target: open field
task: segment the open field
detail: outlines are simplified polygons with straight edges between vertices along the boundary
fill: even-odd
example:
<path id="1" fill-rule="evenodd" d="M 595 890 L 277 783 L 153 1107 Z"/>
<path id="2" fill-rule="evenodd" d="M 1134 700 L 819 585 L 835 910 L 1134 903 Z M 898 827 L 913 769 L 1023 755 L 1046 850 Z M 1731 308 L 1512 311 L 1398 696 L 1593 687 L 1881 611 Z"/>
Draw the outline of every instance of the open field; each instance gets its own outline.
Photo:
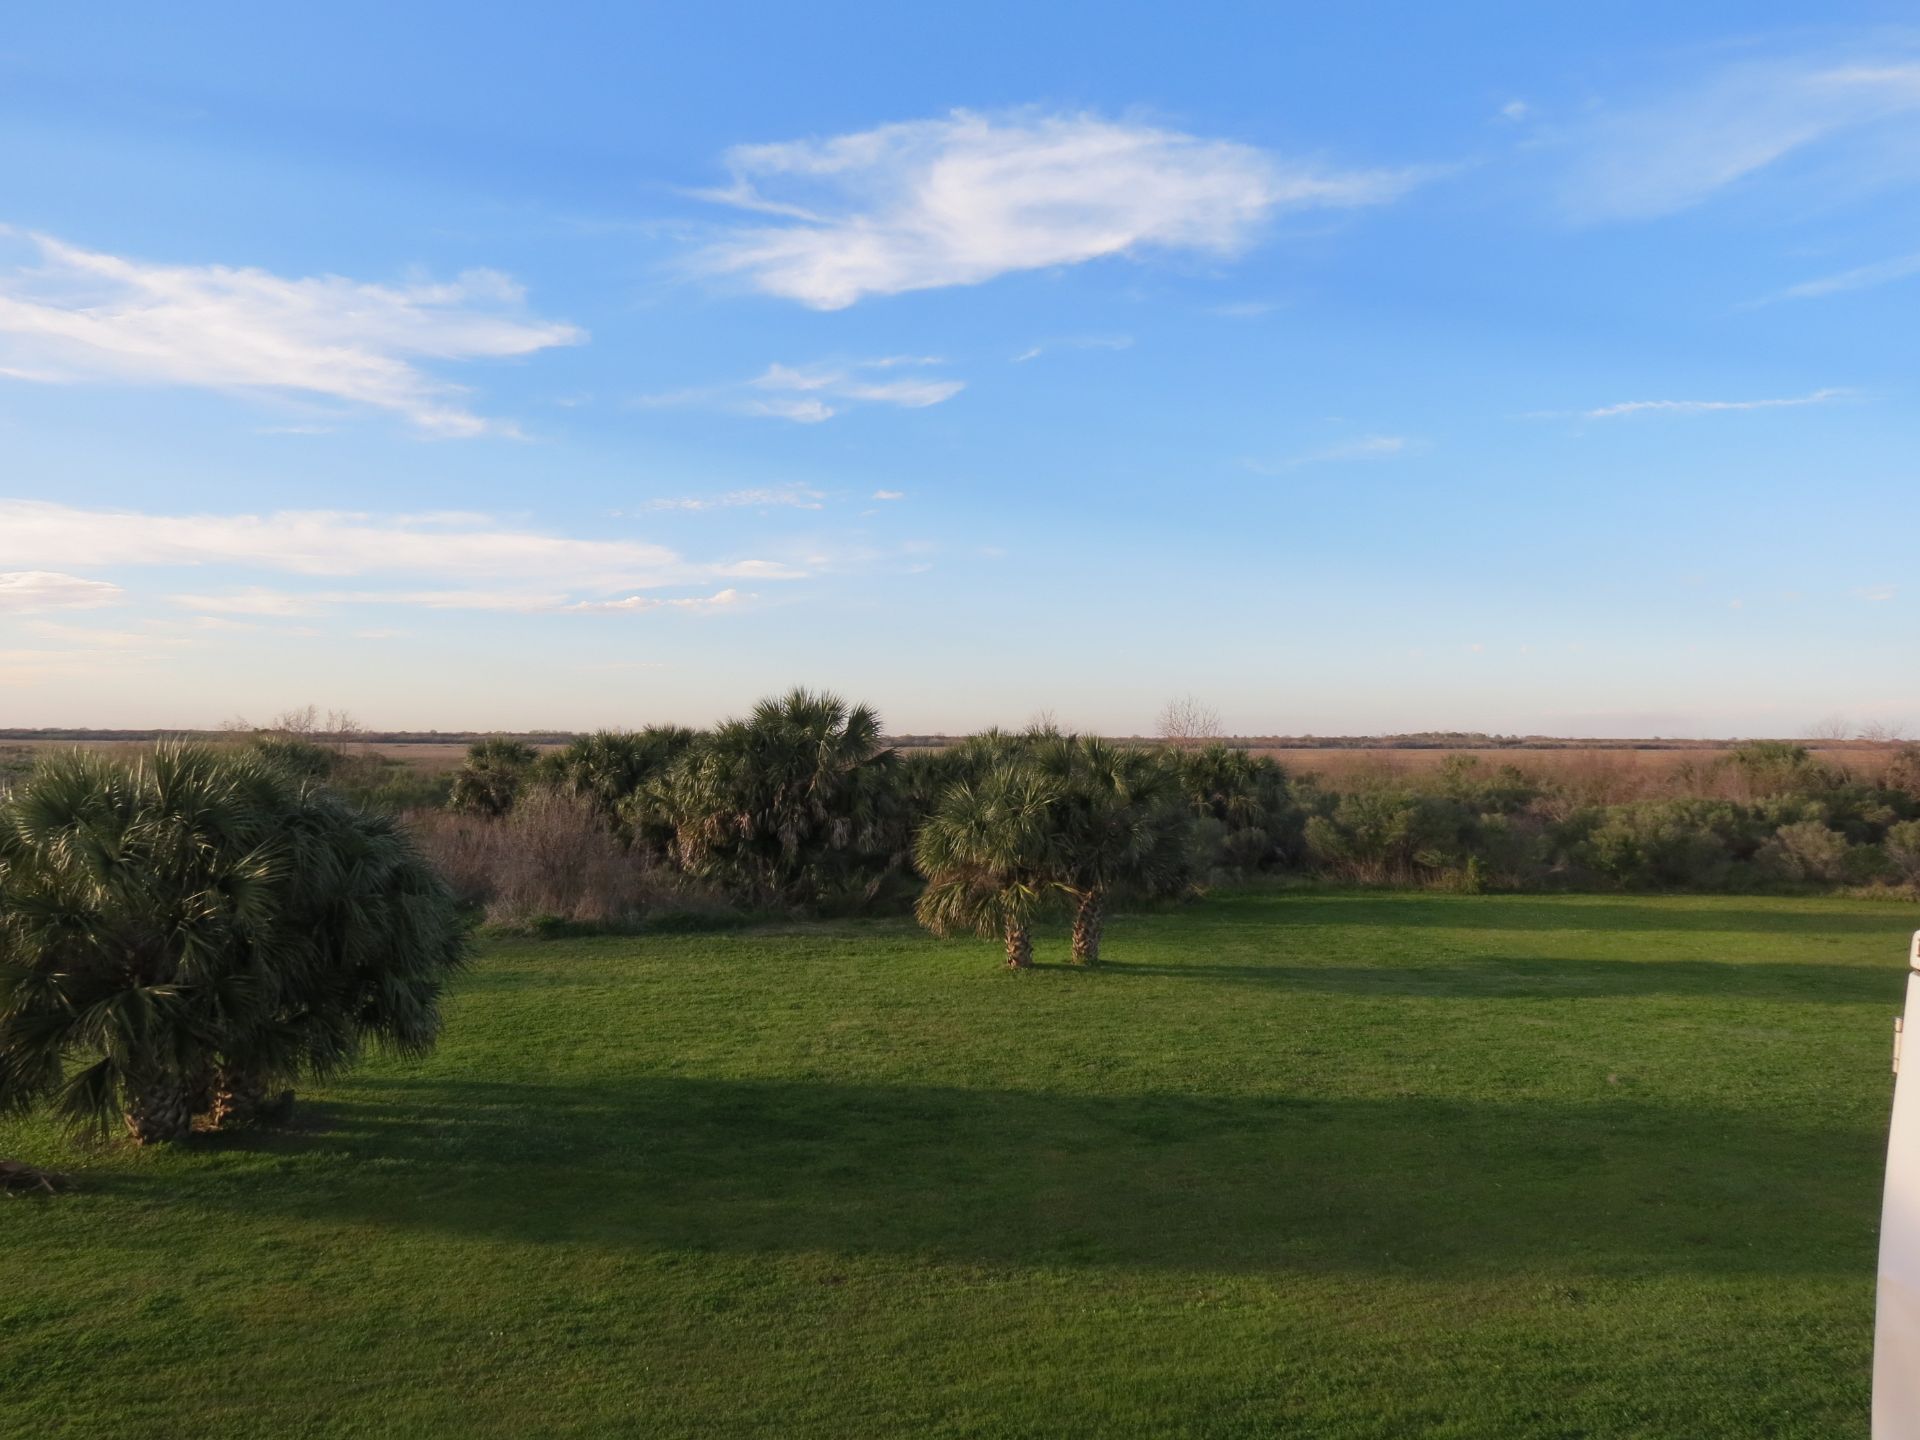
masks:
<path id="1" fill-rule="evenodd" d="M 1647 1437 L 1864 1437 L 1889 1043 L 1912 913 L 1904 907 L 1808 899 L 1446 896 L 1310 891 L 1231 895 L 1113 925 L 1109 968 L 1073 971 L 1047 935 L 1036 972 L 1004 974 L 992 944 L 933 941 L 897 923 L 806 924 L 726 935 L 488 943 L 430 1060 L 378 1062 L 309 1099 L 295 1129 L 159 1151 L 75 1151 L 39 1124 L 0 1125 L 0 1152 L 75 1172 L 76 1192 L 55 1201 L 0 1201 L 0 1433 L 168 1436 L 982 1436 Z"/>

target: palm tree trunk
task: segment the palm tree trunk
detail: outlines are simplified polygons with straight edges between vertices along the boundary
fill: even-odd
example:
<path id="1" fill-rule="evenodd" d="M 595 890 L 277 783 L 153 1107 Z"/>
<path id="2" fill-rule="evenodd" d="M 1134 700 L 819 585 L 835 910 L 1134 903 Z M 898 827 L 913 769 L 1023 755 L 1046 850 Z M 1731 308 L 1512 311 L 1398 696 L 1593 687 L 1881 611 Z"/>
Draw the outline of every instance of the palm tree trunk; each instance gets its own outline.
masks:
<path id="1" fill-rule="evenodd" d="M 1006 966 L 1014 969 L 1031 968 L 1033 964 L 1031 936 L 1026 924 L 1010 921 L 1006 924 L 1005 939 Z"/>
<path id="2" fill-rule="evenodd" d="M 237 1129 L 253 1123 L 258 1119 L 266 1099 L 266 1087 L 260 1076 L 242 1068 L 222 1065 L 218 1070 L 214 1081 L 211 1108 L 211 1118 L 215 1127 L 224 1130 Z"/>
<path id="3" fill-rule="evenodd" d="M 1075 964 L 1097 965 L 1104 926 L 1104 898 L 1098 891 L 1090 891 L 1080 896 L 1072 931 L 1072 958 Z"/>
<path id="4" fill-rule="evenodd" d="M 142 1145 L 180 1140 L 190 1134 L 194 1110 L 193 1089 L 178 1076 L 161 1073 L 129 1080 L 126 1087 L 124 1122 L 135 1143 Z"/>

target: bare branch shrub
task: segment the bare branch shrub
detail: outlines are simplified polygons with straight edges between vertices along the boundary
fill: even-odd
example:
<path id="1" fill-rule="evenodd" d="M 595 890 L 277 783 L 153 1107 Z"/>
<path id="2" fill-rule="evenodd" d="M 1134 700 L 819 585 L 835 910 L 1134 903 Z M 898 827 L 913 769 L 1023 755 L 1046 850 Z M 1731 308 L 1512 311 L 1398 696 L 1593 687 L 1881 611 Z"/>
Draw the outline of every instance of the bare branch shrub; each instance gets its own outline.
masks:
<path id="1" fill-rule="evenodd" d="M 488 922 L 520 926 L 546 918 L 587 925 L 614 926 L 637 922 L 656 912 L 721 914 L 729 908 L 721 900 L 624 846 L 588 801 L 546 786 L 527 791 L 509 814 L 499 817 L 433 811 L 412 817 L 419 842 L 464 902 L 483 906 Z"/>
<path id="2" fill-rule="evenodd" d="M 1221 717 L 1217 710 L 1189 694 L 1169 701 L 1157 717 L 1158 737 L 1171 743 L 1188 745 L 1205 743 L 1222 738 L 1224 733 Z"/>

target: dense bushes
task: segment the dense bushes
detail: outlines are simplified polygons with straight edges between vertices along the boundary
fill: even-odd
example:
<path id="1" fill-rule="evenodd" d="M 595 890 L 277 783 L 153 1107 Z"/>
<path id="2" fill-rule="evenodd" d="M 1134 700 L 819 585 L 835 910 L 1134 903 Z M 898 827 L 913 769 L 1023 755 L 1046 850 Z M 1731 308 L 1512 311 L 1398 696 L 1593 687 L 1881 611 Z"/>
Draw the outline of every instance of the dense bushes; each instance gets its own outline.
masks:
<path id="1" fill-rule="evenodd" d="M 1540 887 L 1719 890 L 1787 886 L 1920 885 L 1920 796 L 1893 783 L 1865 784 L 1785 742 L 1754 742 L 1681 778 L 1697 794 L 1611 805 L 1588 804 L 1576 787 L 1534 782 L 1510 765 L 1485 776 L 1472 757 L 1452 757 L 1425 790 L 1407 785 L 1306 793 L 1306 834 L 1312 870 L 1356 881 Z"/>
<path id="2" fill-rule="evenodd" d="M 544 912 L 587 921 L 683 903 L 689 885 L 707 903 L 720 894 L 749 909 L 831 913 L 902 909 L 919 896 L 922 915 L 945 928 L 1024 928 L 1050 904 L 1074 915 L 1076 957 L 1097 958 L 1101 920 L 1110 902 L 1177 896 L 1199 886 L 1273 874 L 1461 889 L 1592 888 L 1695 890 L 1875 886 L 1920 890 L 1920 749 L 1900 755 L 1876 783 L 1860 781 L 1795 744 L 1759 741 L 1679 773 L 1670 798 L 1599 804 L 1578 776 L 1561 781 L 1458 754 L 1419 778 L 1359 772 L 1340 787 L 1287 775 L 1274 761 L 1219 744 L 1197 747 L 1109 743 L 1045 730 L 984 733 L 940 751 L 903 759 L 884 743 L 872 711 L 798 690 L 706 733 L 664 729 L 588 736 L 536 762 L 513 757 L 515 780 L 532 797 L 555 790 L 577 798 L 570 831 L 605 854 L 556 866 L 548 882 L 535 878 L 558 811 L 539 807 L 541 846 L 516 832 L 515 808 L 484 850 L 501 857 L 481 867 L 464 858 L 483 831 L 442 826 L 434 835 L 457 874 L 486 870 L 485 901 L 497 917 Z M 1050 847 L 1043 865 L 987 823 L 1011 815 L 1015 795 Z M 496 751 L 477 746 L 470 772 L 496 766 Z M 925 843 L 931 820 L 940 819 L 944 850 Z M 1008 894 L 983 894 L 987 874 L 1000 874 Z M 1010 955 L 1027 943 L 1010 933 Z"/>

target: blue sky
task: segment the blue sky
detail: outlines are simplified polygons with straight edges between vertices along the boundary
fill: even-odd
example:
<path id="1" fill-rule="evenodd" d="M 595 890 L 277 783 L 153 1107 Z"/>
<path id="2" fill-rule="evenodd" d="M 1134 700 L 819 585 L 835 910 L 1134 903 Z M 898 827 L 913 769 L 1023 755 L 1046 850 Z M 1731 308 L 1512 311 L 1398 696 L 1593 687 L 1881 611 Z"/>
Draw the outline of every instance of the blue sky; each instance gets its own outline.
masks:
<path id="1" fill-rule="evenodd" d="M 1169 696 L 1200 695 L 1242 734 L 1455 729 L 1607 735 L 1793 734 L 1817 719 L 1920 723 L 1914 322 L 1920 290 L 1920 33 L 1895 5 L 1778 6 L 1131 6 L 575 7 L 97 7 L 14 16 L 0 52 L 0 725 L 203 725 L 314 701 L 387 729 L 705 723 L 796 682 L 870 699 L 901 732 L 1021 723 L 1041 709 L 1083 728 L 1145 733 Z"/>

